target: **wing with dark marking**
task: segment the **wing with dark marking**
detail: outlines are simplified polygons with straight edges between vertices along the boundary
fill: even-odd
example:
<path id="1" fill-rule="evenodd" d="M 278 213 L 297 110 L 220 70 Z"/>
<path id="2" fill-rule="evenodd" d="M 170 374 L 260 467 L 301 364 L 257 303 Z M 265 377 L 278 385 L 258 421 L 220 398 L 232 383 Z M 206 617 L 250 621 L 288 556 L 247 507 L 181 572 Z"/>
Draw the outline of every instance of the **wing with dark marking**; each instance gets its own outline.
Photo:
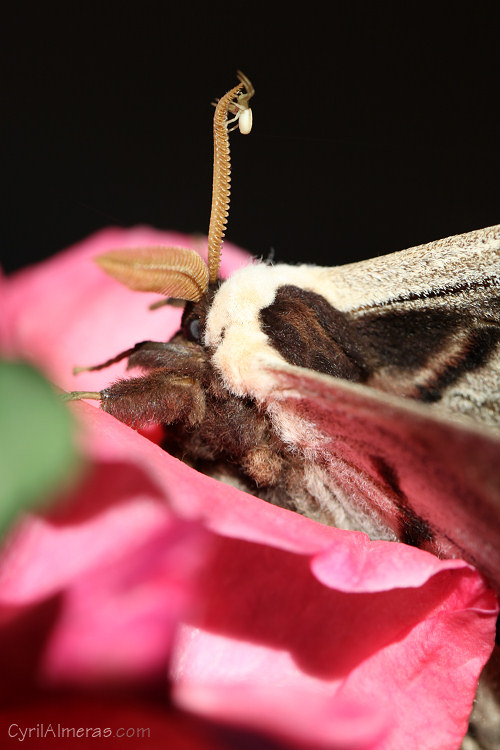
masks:
<path id="1" fill-rule="evenodd" d="M 354 382 L 361 382 L 383 391 L 431 403 L 442 402 L 447 409 L 466 413 L 490 424 L 498 422 L 498 402 L 500 398 L 500 297 L 499 287 L 491 284 L 472 296 L 466 288 L 450 293 L 449 297 L 396 302 L 366 310 L 341 311 L 333 306 L 320 294 L 291 285 L 280 286 L 272 303 L 260 311 L 261 328 L 274 348 L 288 363 Z"/>

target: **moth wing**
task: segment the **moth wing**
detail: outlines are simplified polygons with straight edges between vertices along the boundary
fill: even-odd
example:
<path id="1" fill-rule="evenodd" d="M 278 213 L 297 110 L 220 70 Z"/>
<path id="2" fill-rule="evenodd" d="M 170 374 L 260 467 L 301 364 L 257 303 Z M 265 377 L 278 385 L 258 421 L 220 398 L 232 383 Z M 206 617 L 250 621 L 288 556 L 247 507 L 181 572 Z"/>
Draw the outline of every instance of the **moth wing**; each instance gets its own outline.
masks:
<path id="1" fill-rule="evenodd" d="M 289 365 L 272 363 L 267 368 L 276 385 L 268 399 L 268 407 L 285 438 L 298 445 L 318 463 L 325 467 L 335 486 L 354 503 L 364 507 L 368 506 L 395 532 L 397 537 L 445 557 L 462 557 L 478 567 L 500 591 L 500 436 L 492 430 L 437 414 L 428 407 L 363 386 Z"/>

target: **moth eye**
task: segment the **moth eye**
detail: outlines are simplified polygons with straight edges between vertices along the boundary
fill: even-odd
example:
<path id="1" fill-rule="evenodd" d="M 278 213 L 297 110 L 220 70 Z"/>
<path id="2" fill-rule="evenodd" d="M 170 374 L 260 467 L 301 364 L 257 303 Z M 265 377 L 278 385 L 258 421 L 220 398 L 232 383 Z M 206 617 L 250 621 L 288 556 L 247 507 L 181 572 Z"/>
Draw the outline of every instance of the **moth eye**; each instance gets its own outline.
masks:
<path id="1" fill-rule="evenodd" d="M 200 337 L 200 324 L 199 319 L 194 318 L 194 319 L 190 321 L 188 330 L 189 334 L 189 338 L 195 341 L 199 341 Z"/>

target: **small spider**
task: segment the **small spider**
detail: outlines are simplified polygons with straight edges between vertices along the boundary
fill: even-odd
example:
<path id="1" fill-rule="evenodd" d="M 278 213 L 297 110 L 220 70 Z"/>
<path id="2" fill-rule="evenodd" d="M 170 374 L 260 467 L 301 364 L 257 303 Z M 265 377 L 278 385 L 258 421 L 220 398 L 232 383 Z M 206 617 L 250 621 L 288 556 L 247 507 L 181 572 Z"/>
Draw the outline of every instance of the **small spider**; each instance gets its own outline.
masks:
<path id="1" fill-rule="evenodd" d="M 234 123 L 233 127 L 228 127 L 228 132 L 232 132 L 237 126 L 242 134 L 250 134 L 252 127 L 252 111 L 249 105 L 249 101 L 254 94 L 255 90 L 250 80 L 242 72 L 238 70 L 237 77 L 244 87 L 244 91 L 238 94 L 235 101 L 230 103 L 227 110 L 235 116 L 228 120 L 226 124 L 228 126 Z M 216 106 L 219 100 L 218 98 L 211 103 Z"/>

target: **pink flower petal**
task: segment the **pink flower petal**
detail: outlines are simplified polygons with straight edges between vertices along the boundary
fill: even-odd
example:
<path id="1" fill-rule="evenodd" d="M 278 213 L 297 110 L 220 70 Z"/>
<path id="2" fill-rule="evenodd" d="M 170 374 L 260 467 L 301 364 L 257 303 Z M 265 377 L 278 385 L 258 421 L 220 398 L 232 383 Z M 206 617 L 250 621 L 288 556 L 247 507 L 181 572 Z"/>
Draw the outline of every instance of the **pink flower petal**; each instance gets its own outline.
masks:
<path id="1" fill-rule="evenodd" d="M 199 566 L 205 561 L 201 554 L 199 529 L 187 526 L 144 538 L 142 548 L 111 565 L 90 571 L 70 585 L 65 595 L 60 616 L 51 634 L 41 667 L 43 673 L 50 680 L 78 683 L 102 683 L 105 679 L 135 681 L 156 675 L 163 677 L 179 619 L 191 609 L 195 592 L 194 583 Z"/>
<path id="2" fill-rule="evenodd" d="M 192 607 L 200 566 L 207 563 L 209 535 L 198 522 L 176 518 L 167 506 L 168 492 L 152 478 L 146 467 L 134 462 L 113 431 L 115 426 L 130 433 L 138 444 L 151 444 L 113 419 L 106 420 L 110 426 L 106 457 L 99 455 L 99 443 L 89 435 L 87 455 L 94 461 L 94 467 L 80 487 L 58 510 L 43 518 L 34 516 L 25 519 L 11 536 L 3 552 L 0 573 L 0 603 L 4 612 L 42 601 L 57 594 L 63 594 L 61 611 L 48 641 L 41 668 L 45 678 L 69 680 L 74 683 L 124 677 L 131 679 L 143 678 L 164 670 L 178 620 Z M 91 406 L 79 405 L 79 409 L 101 417 L 105 415 Z"/>
<path id="3" fill-rule="evenodd" d="M 207 604 L 202 616 L 184 627 L 174 655 L 173 672 L 176 698 L 180 706 L 223 720 L 237 720 L 295 742 L 301 740 L 319 747 L 340 747 L 345 740 L 336 720 L 336 703 L 375 713 L 379 722 L 370 720 L 374 735 L 367 734 L 361 747 L 424 749 L 438 747 L 443 750 L 457 748 L 465 732 L 479 673 L 491 651 L 497 607 L 494 595 L 468 565 L 436 561 L 435 572 L 417 589 L 411 569 L 409 589 L 404 587 L 404 574 L 399 575 L 398 588 L 363 594 L 350 594 L 322 585 L 310 570 L 309 557 L 239 540 L 221 539 L 215 564 L 209 570 L 205 584 Z M 413 568 L 421 561 L 429 569 L 426 553 L 414 549 Z M 367 541 L 367 546 L 383 547 L 390 559 L 391 545 Z M 343 542 L 348 548 L 356 536 L 345 533 Z M 387 737 L 381 740 L 384 718 Z"/>
<path id="4" fill-rule="evenodd" d="M 349 593 L 367 593 L 392 590 L 399 587 L 407 588 L 423 586 L 433 575 L 445 570 L 462 569 L 464 564 L 462 560 L 441 560 L 430 554 L 422 556 L 415 554 L 415 549 L 407 545 L 383 541 L 374 546 L 363 533 L 351 539 L 350 545 L 334 544 L 311 559 L 311 568 L 316 578 L 328 587 Z"/>
<path id="5" fill-rule="evenodd" d="M 189 693 L 185 697 L 188 706 L 193 703 L 200 714 L 238 725 L 248 726 L 255 730 L 266 729 L 288 745 L 304 748 L 327 748 L 331 750 L 380 750 L 390 728 L 389 716 L 383 713 L 377 703 L 346 699 L 332 695 L 322 700 L 314 691 L 297 689 L 287 684 L 279 687 L 267 686 L 263 679 L 259 684 L 251 684 L 247 681 L 213 685 L 200 683 L 189 686 Z M 178 700 L 182 704 L 183 694 L 182 686 L 177 691 Z"/>

